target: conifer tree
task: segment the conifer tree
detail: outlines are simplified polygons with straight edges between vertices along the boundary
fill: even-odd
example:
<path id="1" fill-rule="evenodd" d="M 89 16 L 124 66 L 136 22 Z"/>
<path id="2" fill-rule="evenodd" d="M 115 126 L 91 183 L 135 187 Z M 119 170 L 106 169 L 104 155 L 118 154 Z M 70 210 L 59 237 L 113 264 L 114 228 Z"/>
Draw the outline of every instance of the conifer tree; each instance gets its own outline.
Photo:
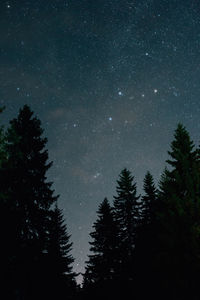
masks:
<path id="1" fill-rule="evenodd" d="M 154 182 L 153 177 L 149 171 L 148 171 L 145 176 L 144 180 L 144 184 L 143 188 L 145 193 L 142 197 L 141 206 L 141 215 L 142 223 L 147 225 L 152 223 L 154 218 L 155 218 L 154 213 L 155 215 L 155 209 L 157 197 L 157 191 Z"/>
<path id="2" fill-rule="evenodd" d="M 131 172 L 126 169 L 123 169 L 119 177 L 121 177 L 117 181 L 117 186 L 116 190 L 117 192 L 117 196 L 114 196 L 114 212 L 119 232 L 120 243 L 122 248 L 126 253 L 124 253 L 125 257 L 131 257 L 135 246 L 135 242 L 137 227 L 139 223 L 140 214 L 139 209 L 140 205 L 138 199 L 139 201 L 140 196 L 137 196 L 137 192 L 136 183 L 134 183 L 134 178 L 131 174 Z"/>
<path id="3" fill-rule="evenodd" d="M 55 208 L 55 209 L 51 211 L 49 223 L 49 228 L 48 251 L 48 255 L 47 278 L 50 278 L 47 281 L 48 288 L 50 283 L 51 288 L 49 289 L 50 293 L 48 297 L 53 299 L 58 298 L 65 294 L 70 300 L 75 292 L 76 285 L 75 282 L 75 275 L 72 264 L 74 261 L 74 259 L 70 253 L 72 249 L 72 244 L 70 241 L 70 236 L 67 231 L 67 227 L 64 221 L 62 210 L 58 208 L 57 202 Z"/>
<path id="4" fill-rule="evenodd" d="M 9 201 L 8 202 L 9 191 L 5 189 L 5 185 L 3 181 L 5 173 L 4 168 L 6 164 L 7 160 L 6 146 L 6 142 L 5 131 L 2 125 L 0 128 L 0 179 L 1 183 L 0 188 L 0 225 L 1 247 L 1 296 L 6 295 L 7 299 L 12 299 L 14 296 L 14 281 L 12 277 L 12 272 L 11 272 L 13 265 L 13 261 L 15 253 L 13 249 L 15 245 L 14 240 L 15 242 L 15 235 L 16 231 L 14 230 L 17 224 L 15 221 L 15 215 L 13 215 L 13 207 L 11 207 Z M 2 112 L 1 108 L 0 112 Z"/>
<path id="5" fill-rule="evenodd" d="M 113 280 L 115 276 L 116 255 L 117 247 L 117 228 L 115 223 L 112 209 L 106 197 L 101 204 L 97 212 L 98 216 L 97 221 L 93 224 L 94 231 L 89 235 L 92 237 L 92 241 L 90 243 L 91 247 L 90 250 L 93 254 L 89 255 L 89 261 L 87 262 L 86 271 L 84 279 L 84 284 L 87 288 L 87 286 L 93 284 L 98 284 L 104 282 Z"/>
<path id="6" fill-rule="evenodd" d="M 160 231 L 159 235 L 160 249 L 159 260 L 157 264 L 162 275 L 162 281 L 160 286 L 165 286 L 173 299 L 181 296 L 194 299 L 190 293 L 196 289 L 196 279 L 191 274 L 197 274 L 200 270 L 200 262 L 199 258 L 200 250 L 200 236 L 199 232 L 200 224 L 200 214 L 199 206 L 200 200 L 199 193 L 200 189 L 199 172 L 199 164 L 197 152 L 194 148 L 194 144 L 184 126 L 179 123 L 175 132 L 174 139 L 171 144 L 171 150 L 167 153 L 171 156 L 167 161 L 171 168 L 165 170 L 160 183 L 159 202 L 160 202 L 159 215 L 159 225 Z"/>
<path id="7" fill-rule="evenodd" d="M 152 264 L 154 258 L 157 253 L 155 253 L 157 234 L 157 213 L 158 209 L 157 192 L 154 182 L 153 177 L 150 172 L 147 172 L 144 179 L 144 186 L 143 184 L 144 194 L 141 200 L 141 207 L 140 220 L 139 225 L 137 229 L 137 235 L 135 251 L 134 258 L 135 256 L 135 264 L 137 285 L 137 289 L 139 296 L 140 294 L 141 299 L 145 298 L 150 297 L 154 279 L 154 270 Z M 145 285 L 145 289 L 143 288 Z"/>
<path id="8" fill-rule="evenodd" d="M 12 242 L 13 262 L 12 268 L 15 285 L 15 294 L 22 298 L 29 298 L 34 297 L 34 293 L 37 289 L 37 281 L 42 280 L 42 272 L 41 268 L 47 245 L 47 221 L 49 217 L 49 211 L 51 206 L 57 198 L 53 194 L 51 187 L 52 183 L 47 182 L 46 174 L 52 163 L 48 163 L 48 153 L 45 147 L 48 139 L 42 137 L 43 131 L 39 119 L 35 117 L 29 107 L 25 105 L 19 112 L 19 116 L 11 121 L 6 136 L 6 149 L 7 159 L 2 166 L 0 174 L 1 186 L 2 190 L 7 193 L 7 203 L 10 213 L 10 220 L 12 220 L 12 234 L 9 236 Z"/>

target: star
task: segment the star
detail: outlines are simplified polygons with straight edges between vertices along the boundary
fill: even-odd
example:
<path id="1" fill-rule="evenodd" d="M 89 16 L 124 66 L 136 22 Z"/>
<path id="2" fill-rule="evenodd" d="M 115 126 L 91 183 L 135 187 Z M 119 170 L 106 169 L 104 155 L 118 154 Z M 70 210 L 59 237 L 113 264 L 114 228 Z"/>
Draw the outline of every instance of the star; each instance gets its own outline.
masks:
<path id="1" fill-rule="evenodd" d="M 92 177 L 95 179 L 97 179 L 101 174 L 98 172 Z"/>
<path id="2" fill-rule="evenodd" d="M 154 92 L 155 94 L 159 92 L 158 91 L 157 89 L 154 89 Z"/>
<path id="3" fill-rule="evenodd" d="M 109 117 L 108 120 L 111 121 L 112 121 L 112 117 Z"/>
<path id="4" fill-rule="evenodd" d="M 123 95 L 122 91 L 119 91 L 118 94 L 119 96 L 123 96 Z"/>

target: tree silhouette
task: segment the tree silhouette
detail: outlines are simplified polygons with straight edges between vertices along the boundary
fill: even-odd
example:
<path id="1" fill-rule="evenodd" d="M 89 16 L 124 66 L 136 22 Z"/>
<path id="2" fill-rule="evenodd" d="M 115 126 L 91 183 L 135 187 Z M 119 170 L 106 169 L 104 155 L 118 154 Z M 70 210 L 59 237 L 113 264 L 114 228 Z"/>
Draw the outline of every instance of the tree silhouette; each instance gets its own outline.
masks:
<path id="1" fill-rule="evenodd" d="M 154 182 L 153 177 L 149 171 L 148 171 L 145 176 L 144 180 L 144 184 L 143 188 L 145 193 L 142 197 L 141 200 L 141 212 L 140 214 L 143 226 L 146 225 L 150 224 L 154 221 L 155 217 L 155 208 L 157 204 L 157 191 Z"/>
<path id="2" fill-rule="evenodd" d="M 3 126 L 1 126 L 0 129 L 0 183 L 1 181 L 0 190 L 0 225 L 1 247 L 1 294 L 6 295 L 4 299 L 10 299 L 14 298 L 14 279 L 12 278 L 12 274 L 13 262 L 15 258 L 16 252 L 15 254 L 16 238 L 16 226 L 17 228 L 16 215 L 12 213 L 15 212 L 13 202 L 11 207 L 9 196 L 9 192 L 6 187 L 5 174 L 8 158 L 6 150 L 6 138 Z"/>
<path id="3" fill-rule="evenodd" d="M 9 238 L 12 246 L 10 255 L 13 259 L 12 264 L 12 275 L 15 287 L 13 288 L 15 297 L 30 299 L 36 294 L 37 287 L 42 279 L 43 270 L 41 261 L 43 260 L 47 246 L 47 223 L 49 216 L 49 211 L 51 206 L 58 197 L 53 196 L 53 191 L 51 188 L 52 183 L 47 182 L 46 173 L 52 164 L 48 162 L 48 153 L 45 147 L 47 142 L 47 138 L 42 138 L 43 129 L 41 127 L 41 123 L 33 114 L 29 107 L 25 105 L 19 112 L 18 117 L 12 120 L 6 134 L 6 150 L 7 160 L 2 165 L 0 175 L 2 192 L 6 193 L 6 200 L 7 212 L 11 221 Z"/>
<path id="4" fill-rule="evenodd" d="M 48 252 L 48 265 L 46 269 L 47 272 L 46 277 L 48 278 L 47 282 L 49 293 L 48 297 L 53 299 L 61 297 L 64 295 L 71 299 L 75 291 L 76 286 L 75 281 L 75 274 L 73 271 L 73 265 L 74 259 L 70 253 L 72 249 L 72 244 L 70 241 L 70 236 L 67 231 L 67 227 L 64 221 L 62 210 L 58 208 L 57 202 L 55 208 L 55 209 L 51 211 L 49 223 L 49 227 Z M 49 283 L 51 287 L 49 289 Z"/>
<path id="5" fill-rule="evenodd" d="M 123 169 L 117 181 L 117 196 L 114 197 L 114 213 L 118 228 L 120 244 L 119 243 L 120 254 L 118 260 L 120 277 L 127 278 L 132 281 L 133 277 L 133 257 L 135 245 L 137 229 L 139 222 L 140 215 L 139 208 L 140 205 L 138 199 L 139 201 L 140 196 L 137 196 L 137 192 L 136 183 L 134 183 L 134 178 L 131 174 L 131 172 L 126 169 Z"/>
<path id="6" fill-rule="evenodd" d="M 183 124 L 178 124 L 167 160 L 168 166 L 163 172 L 159 185 L 159 191 L 156 189 L 152 175 L 147 171 L 144 180 L 144 194 L 141 199 L 137 194 L 137 188 L 130 171 L 123 169 L 117 181 L 117 194 L 114 199 L 112 208 L 106 197 L 100 205 L 97 212 L 97 219 L 93 226 L 93 230 L 90 235 L 92 239 L 89 258 L 87 262 L 84 280 L 83 292 L 78 295 L 84 299 L 99 299 L 106 298 L 123 299 L 125 292 L 131 292 L 135 299 L 145 299 L 150 298 L 167 300 L 184 299 L 199 300 L 200 250 L 200 150 L 195 148 L 194 144 Z M 46 174 L 52 164 L 48 159 L 48 153 L 46 147 L 47 139 L 42 137 L 43 133 L 40 120 L 36 117 L 26 104 L 19 112 L 18 116 L 11 121 L 7 132 L 0 126 L 0 216 L 1 238 L 1 263 L 2 285 L 1 294 L 6 293 L 5 299 L 15 299 L 26 300 L 41 299 L 58 300 L 66 296 L 67 299 L 77 299 L 77 289 L 73 267 L 74 260 L 71 254 L 72 246 L 64 219 L 62 210 L 58 208 L 57 199 L 52 188 L 52 183 L 47 181 Z"/>
<path id="7" fill-rule="evenodd" d="M 157 255 L 157 251 L 155 254 L 156 247 L 157 231 L 157 214 L 158 206 L 157 191 L 154 182 L 153 177 L 150 172 L 147 172 L 144 179 L 144 184 L 143 188 L 144 190 L 144 194 L 141 199 L 141 206 L 140 221 L 139 225 L 137 229 L 137 235 L 135 251 L 134 257 L 135 259 L 135 263 L 137 286 L 137 293 L 140 298 L 144 299 L 148 297 L 153 296 L 154 282 L 155 277 L 152 263 L 153 263 L 155 255 Z M 143 288 L 145 285 L 145 289 Z"/>
<path id="8" fill-rule="evenodd" d="M 84 281 L 85 286 L 93 284 L 100 283 L 113 280 L 115 275 L 116 256 L 117 246 L 117 229 L 116 224 L 114 220 L 113 213 L 112 209 L 106 197 L 102 203 L 101 203 L 97 212 L 98 217 L 97 221 L 93 224 L 94 231 L 90 235 L 93 239 L 90 243 L 91 246 L 90 251 L 94 253 L 89 256 L 89 260 L 87 263 L 86 271 Z"/>
<path id="9" fill-rule="evenodd" d="M 199 257 L 200 251 L 199 236 L 200 221 L 199 208 L 200 200 L 199 193 L 200 189 L 199 172 L 199 162 L 197 152 L 194 148 L 194 145 L 190 138 L 189 134 L 183 125 L 179 124 L 174 135 L 174 139 L 171 144 L 171 150 L 167 153 L 171 156 L 167 161 L 171 168 L 165 170 L 161 179 L 159 197 L 160 202 L 159 223 L 160 232 L 159 236 L 160 248 L 159 260 L 157 262 L 157 267 L 159 264 L 159 272 L 161 272 L 160 281 L 160 285 L 165 292 L 166 296 L 170 294 L 172 299 L 179 297 L 194 299 L 192 294 L 197 288 L 197 279 L 194 275 L 200 272 L 200 262 Z"/>

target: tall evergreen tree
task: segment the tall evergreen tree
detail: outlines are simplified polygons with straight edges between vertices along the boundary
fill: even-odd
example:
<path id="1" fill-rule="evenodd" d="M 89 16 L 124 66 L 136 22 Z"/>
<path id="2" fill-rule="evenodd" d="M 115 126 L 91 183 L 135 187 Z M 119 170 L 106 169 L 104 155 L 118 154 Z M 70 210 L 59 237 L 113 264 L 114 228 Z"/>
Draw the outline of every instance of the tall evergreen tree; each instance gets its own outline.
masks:
<path id="1" fill-rule="evenodd" d="M 119 248 L 120 248 L 119 267 L 120 272 L 125 279 L 126 275 L 129 279 L 132 279 L 133 273 L 131 266 L 132 266 L 133 252 L 134 252 L 136 237 L 137 228 L 139 223 L 140 214 L 139 209 L 140 205 L 138 199 L 139 201 L 140 196 L 137 196 L 137 192 L 136 183 L 134 182 L 134 178 L 129 171 L 125 167 L 120 174 L 119 179 L 117 182 L 117 196 L 114 196 L 114 209 L 115 219 L 117 223 L 119 234 L 120 243 Z"/>
<path id="2" fill-rule="evenodd" d="M 159 201 L 160 201 L 159 223 L 160 231 L 159 237 L 160 245 L 160 258 L 157 264 L 161 273 L 162 273 L 160 286 L 167 287 L 165 295 L 170 294 L 173 300 L 178 297 L 187 297 L 194 299 L 191 294 L 197 287 L 197 281 L 192 275 L 197 274 L 200 270 L 200 262 L 199 258 L 200 250 L 200 211 L 199 207 L 200 201 L 199 193 L 200 189 L 199 170 L 199 164 L 197 152 L 194 148 L 194 145 L 188 133 L 183 125 L 179 124 L 175 132 L 174 139 L 171 144 L 171 150 L 167 153 L 171 156 L 167 161 L 171 168 L 165 170 L 160 183 Z"/>
<path id="3" fill-rule="evenodd" d="M 14 280 L 16 286 L 14 298 L 31 298 L 37 288 L 37 281 L 41 279 L 41 261 L 45 253 L 47 245 L 47 221 L 49 217 L 49 211 L 51 206 L 57 198 L 53 194 L 51 187 L 52 183 L 47 182 L 46 174 L 52 163 L 48 163 L 48 153 L 45 147 L 48 139 L 42 137 L 43 130 L 40 122 L 33 114 L 29 107 L 25 105 L 19 112 L 18 117 L 12 120 L 6 136 L 6 145 L 7 159 L 2 166 L 0 174 L 0 178 L 2 191 L 7 193 L 7 204 L 10 214 L 10 219 L 12 223 L 12 233 L 10 237 L 12 241 L 13 263 L 12 267 Z"/>
<path id="4" fill-rule="evenodd" d="M 134 258 L 135 256 L 135 262 L 137 286 L 137 292 L 141 299 L 145 298 L 150 297 L 152 291 L 153 283 L 155 279 L 153 266 L 152 264 L 154 260 L 155 254 L 156 245 L 157 233 L 157 214 L 158 208 L 157 191 L 154 182 L 153 177 L 150 172 L 147 172 L 144 179 L 144 185 L 143 187 L 144 191 L 144 195 L 142 196 L 141 203 L 140 223 L 137 229 L 137 235 L 135 251 Z M 145 289 L 143 288 L 145 285 Z"/>
<path id="5" fill-rule="evenodd" d="M 141 206 L 141 213 L 140 215 L 142 220 L 142 224 L 145 225 L 151 224 L 155 218 L 155 209 L 157 197 L 157 191 L 154 182 L 153 177 L 149 171 L 148 171 L 145 176 L 144 180 L 144 184 L 143 188 L 145 193 L 142 197 Z"/>
<path id="6" fill-rule="evenodd" d="M 104 282 L 113 280 L 115 276 L 116 255 L 117 247 L 117 228 L 115 223 L 112 209 L 106 197 L 102 203 L 101 203 L 97 212 L 98 216 L 97 221 L 93 224 L 94 231 L 89 235 L 92 237 L 92 241 L 90 243 L 91 247 L 90 250 L 93 254 L 89 255 L 89 260 L 87 263 L 85 276 L 84 281 L 85 286 L 93 284 L 98 284 Z"/>
<path id="7" fill-rule="evenodd" d="M 57 202 L 55 208 L 55 209 L 51 211 L 51 214 L 49 222 L 49 231 L 48 252 L 48 256 L 47 279 L 48 277 L 47 284 L 52 287 L 49 289 L 50 293 L 47 297 L 54 299 L 66 295 L 70 300 L 75 292 L 76 285 L 75 282 L 75 275 L 72 264 L 74 260 L 71 254 L 72 247 L 72 243 L 70 241 L 70 236 L 67 231 L 67 227 L 64 221 L 62 210 L 58 208 Z"/>
<path id="8" fill-rule="evenodd" d="M 3 182 L 4 174 L 4 167 L 6 164 L 7 160 L 6 143 L 6 139 L 4 129 L 2 125 L 0 128 L 0 176 L 1 180 L 0 191 L 0 226 L 1 248 L 0 264 L 1 266 L 1 294 L 4 299 L 11 299 L 14 295 L 14 281 L 12 277 L 12 271 L 14 255 L 13 247 L 15 246 L 15 235 L 16 231 L 14 230 L 17 224 L 15 221 L 15 215 L 13 215 L 13 207 L 9 206 L 8 199 L 9 191 L 5 189 Z"/>

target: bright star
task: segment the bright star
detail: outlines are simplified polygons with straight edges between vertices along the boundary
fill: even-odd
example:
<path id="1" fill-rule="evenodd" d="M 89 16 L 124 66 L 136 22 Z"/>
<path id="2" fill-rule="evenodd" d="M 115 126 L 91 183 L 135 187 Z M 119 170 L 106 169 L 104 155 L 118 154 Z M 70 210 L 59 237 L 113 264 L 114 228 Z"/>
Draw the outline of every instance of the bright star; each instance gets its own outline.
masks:
<path id="1" fill-rule="evenodd" d="M 120 96 L 124 95 L 123 94 L 122 91 L 119 91 L 118 94 Z"/>
<path id="2" fill-rule="evenodd" d="M 101 175 L 98 171 L 94 176 L 93 174 L 93 178 L 96 179 Z"/>
<path id="3" fill-rule="evenodd" d="M 158 91 L 157 89 L 154 89 L 154 90 L 155 95 Z"/>
<path id="4" fill-rule="evenodd" d="M 112 117 L 109 117 L 108 120 L 111 121 L 112 121 Z"/>

